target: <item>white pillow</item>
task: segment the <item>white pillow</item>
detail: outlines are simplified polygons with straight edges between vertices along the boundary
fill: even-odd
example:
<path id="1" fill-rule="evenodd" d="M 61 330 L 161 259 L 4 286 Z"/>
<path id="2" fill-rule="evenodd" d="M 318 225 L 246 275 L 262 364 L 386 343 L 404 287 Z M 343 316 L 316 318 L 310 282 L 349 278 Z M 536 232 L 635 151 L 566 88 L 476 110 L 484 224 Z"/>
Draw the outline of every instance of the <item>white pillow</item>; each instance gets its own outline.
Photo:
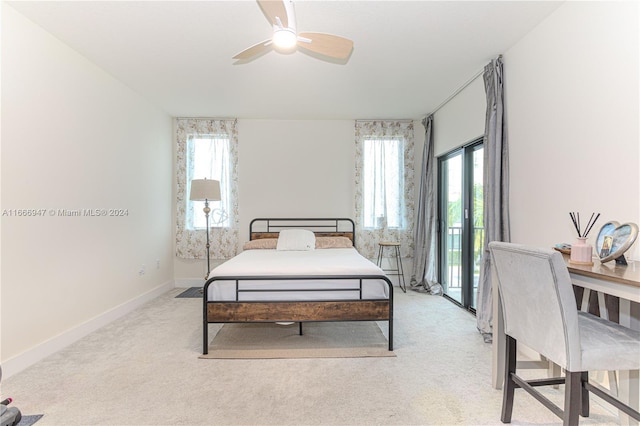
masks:
<path id="1" fill-rule="evenodd" d="M 315 249 L 315 235 L 312 231 L 301 229 L 286 229 L 280 231 L 277 243 L 277 250 L 288 251 L 306 251 Z"/>

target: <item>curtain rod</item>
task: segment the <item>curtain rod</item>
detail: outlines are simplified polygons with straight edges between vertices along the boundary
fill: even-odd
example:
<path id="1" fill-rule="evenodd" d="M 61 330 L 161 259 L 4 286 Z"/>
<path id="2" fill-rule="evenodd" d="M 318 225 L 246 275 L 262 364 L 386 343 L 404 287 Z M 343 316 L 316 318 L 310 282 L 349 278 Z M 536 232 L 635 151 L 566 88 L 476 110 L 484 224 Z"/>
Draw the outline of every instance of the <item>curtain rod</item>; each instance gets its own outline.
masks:
<path id="1" fill-rule="evenodd" d="M 453 93 L 448 97 L 441 103 L 430 113 L 424 117 L 434 114 L 443 107 L 449 102 L 463 90 L 476 80 L 479 76 L 483 75 L 484 71 L 484 68 L 478 72 L 473 76 Z"/>

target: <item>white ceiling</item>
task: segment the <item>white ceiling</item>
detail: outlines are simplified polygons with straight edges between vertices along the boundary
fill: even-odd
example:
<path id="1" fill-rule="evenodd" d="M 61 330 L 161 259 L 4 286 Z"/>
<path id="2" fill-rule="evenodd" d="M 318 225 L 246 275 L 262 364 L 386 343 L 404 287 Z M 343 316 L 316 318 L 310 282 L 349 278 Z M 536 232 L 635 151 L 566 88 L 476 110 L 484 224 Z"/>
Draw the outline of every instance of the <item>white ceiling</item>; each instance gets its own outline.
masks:
<path id="1" fill-rule="evenodd" d="M 271 27 L 255 1 L 95 1 L 91 2 L 23 1 L 8 2 L 11 6 L 172 116 L 187 117 L 226 117 L 272 119 L 420 118 L 429 113 L 483 68 L 485 64 L 507 50 L 559 6 L 561 2 L 533 1 L 319 1 L 295 0 L 298 30 L 332 33 L 354 40 L 354 50 L 346 65 L 326 62 L 299 52 L 288 55 L 272 52 L 246 64 L 235 64 L 231 57 L 244 49 L 270 37 Z"/>

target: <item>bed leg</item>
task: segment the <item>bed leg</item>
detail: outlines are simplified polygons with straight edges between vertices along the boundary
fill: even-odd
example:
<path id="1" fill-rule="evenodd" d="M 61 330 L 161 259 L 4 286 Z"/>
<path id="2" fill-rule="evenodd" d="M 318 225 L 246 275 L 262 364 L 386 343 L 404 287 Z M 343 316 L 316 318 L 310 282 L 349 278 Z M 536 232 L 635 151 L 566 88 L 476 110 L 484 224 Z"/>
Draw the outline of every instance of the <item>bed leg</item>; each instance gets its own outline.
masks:
<path id="1" fill-rule="evenodd" d="M 207 356 L 208 352 L 208 324 L 207 311 L 206 313 L 207 307 L 207 303 L 205 298 L 204 304 L 203 323 L 203 347 L 202 354 Z"/>
<path id="2" fill-rule="evenodd" d="M 303 334 L 302 326 L 302 322 L 299 322 L 299 335 L 302 336 Z"/>
<path id="3" fill-rule="evenodd" d="M 203 349 L 202 354 L 207 356 L 208 352 L 208 302 L 207 298 L 209 282 L 206 282 L 203 287 L 203 295 L 202 297 L 203 303 Z"/>
<path id="4" fill-rule="evenodd" d="M 203 350 L 202 354 L 205 355 L 209 354 L 208 353 L 208 324 L 205 320 L 203 327 Z"/>

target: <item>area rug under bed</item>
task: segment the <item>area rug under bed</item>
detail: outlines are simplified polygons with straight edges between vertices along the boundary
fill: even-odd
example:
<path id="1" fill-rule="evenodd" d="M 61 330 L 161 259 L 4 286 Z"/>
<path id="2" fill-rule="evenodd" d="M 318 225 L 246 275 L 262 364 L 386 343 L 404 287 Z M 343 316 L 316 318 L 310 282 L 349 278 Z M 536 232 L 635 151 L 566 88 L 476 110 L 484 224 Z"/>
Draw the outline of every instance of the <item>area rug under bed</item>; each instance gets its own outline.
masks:
<path id="1" fill-rule="evenodd" d="M 388 351 L 388 341 L 375 322 L 317 322 L 303 324 L 303 336 L 298 335 L 298 324 L 282 325 L 271 323 L 225 324 L 210 343 L 208 354 L 199 356 L 205 359 L 255 359 L 300 358 L 345 358 L 368 357 L 395 357 L 394 351 Z"/>

